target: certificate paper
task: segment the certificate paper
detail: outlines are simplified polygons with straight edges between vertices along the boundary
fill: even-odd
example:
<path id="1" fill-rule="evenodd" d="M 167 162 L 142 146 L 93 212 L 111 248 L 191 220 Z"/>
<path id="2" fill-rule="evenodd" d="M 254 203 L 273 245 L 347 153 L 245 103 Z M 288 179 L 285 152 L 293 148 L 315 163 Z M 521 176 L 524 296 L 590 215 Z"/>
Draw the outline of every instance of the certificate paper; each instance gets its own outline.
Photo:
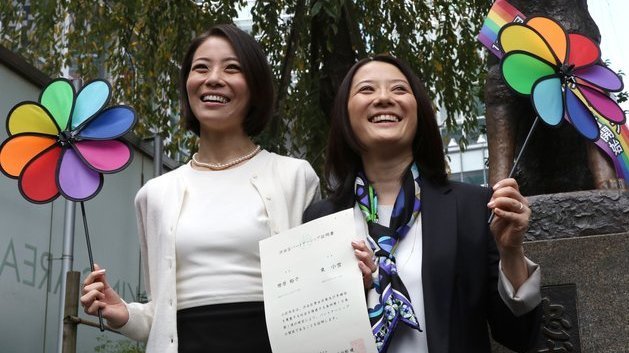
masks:
<path id="1" fill-rule="evenodd" d="M 369 321 L 361 273 L 350 241 L 357 239 L 352 208 L 310 222 L 260 241 L 260 250 L 266 320 L 271 346 L 274 353 L 377 353 Z"/>

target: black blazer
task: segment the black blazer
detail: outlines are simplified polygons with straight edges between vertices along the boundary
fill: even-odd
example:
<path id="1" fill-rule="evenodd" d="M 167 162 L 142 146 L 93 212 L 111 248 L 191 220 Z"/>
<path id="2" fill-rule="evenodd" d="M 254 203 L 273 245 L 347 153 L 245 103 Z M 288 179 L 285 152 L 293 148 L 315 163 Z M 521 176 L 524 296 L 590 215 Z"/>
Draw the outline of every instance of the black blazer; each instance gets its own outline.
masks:
<path id="1" fill-rule="evenodd" d="M 539 330 L 541 314 L 540 306 L 523 316 L 515 317 L 501 299 L 497 289 L 499 256 L 495 241 L 486 222 L 490 213 L 486 205 L 491 195 L 490 189 L 463 183 L 451 182 L 443 186 L 421 180 L 421 207 L 423 250 L 422 257 L 422 276 L 427 340 L 430 353 L 464 353 L 491 352 L 487 324 L 489 324 L 494 339 L 509 348 L 518 352 L 524 352 L 534 344 Z M 305 222 L 345 209 L 348 205 L 336 205 L 328 200 L 322 200 L 310 206 L 304 213 Z"/>

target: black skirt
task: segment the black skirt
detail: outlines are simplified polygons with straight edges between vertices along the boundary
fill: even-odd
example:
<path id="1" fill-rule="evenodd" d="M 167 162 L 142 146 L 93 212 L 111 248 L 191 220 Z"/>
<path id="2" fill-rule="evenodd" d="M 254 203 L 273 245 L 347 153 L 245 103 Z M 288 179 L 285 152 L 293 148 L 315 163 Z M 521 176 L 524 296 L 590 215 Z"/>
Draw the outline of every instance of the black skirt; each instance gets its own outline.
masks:
<path id="1" fill-rule="evenodd" d="M 264 307 L 262 302 L 245 302 L 241 303 L 233 303 L 210 305 L 179 310 L 177 316 L 178 353 L 209 353 L 213 352 L 228 353 L 250 352 L 271 353 L 271 349 L 268 336 L 264 313 Z"/>

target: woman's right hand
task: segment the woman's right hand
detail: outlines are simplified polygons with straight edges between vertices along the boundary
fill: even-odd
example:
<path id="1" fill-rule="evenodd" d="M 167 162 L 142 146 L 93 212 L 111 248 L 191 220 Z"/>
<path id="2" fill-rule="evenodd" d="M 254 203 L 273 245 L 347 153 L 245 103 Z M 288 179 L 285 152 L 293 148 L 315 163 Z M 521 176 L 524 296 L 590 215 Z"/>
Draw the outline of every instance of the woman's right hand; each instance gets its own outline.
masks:
<path id="1" fill-rule="evenodd" d="M 362 274 L 364 289 L 367 290 L 371 289 L 374 285 L 373 280 L 373 275 L 376 271 L 378 267 L 377 266 L 374 259 L 374 253 L 364 240 L 358 241 L 352 241 L 352 247 L 354 248 L 354 252 L 357 259 L 359 268 Z"/>
<path id="2" fill-rule="evenodd" d="M 118 294 L 108 284 L 105 274 L 105 269 L 101 269 L 98 265 L 94 264 L 94 270 L 85 279 L 83 283 L 82 294 L 80 301 L 85 313 L 94 316 L 98 315 L 98 310 L 100 309 L 104 318 L 106 319 L 110 327 L 116 329 L 121 327 L 129 320 L 129 313 L 125 304 Z"/>

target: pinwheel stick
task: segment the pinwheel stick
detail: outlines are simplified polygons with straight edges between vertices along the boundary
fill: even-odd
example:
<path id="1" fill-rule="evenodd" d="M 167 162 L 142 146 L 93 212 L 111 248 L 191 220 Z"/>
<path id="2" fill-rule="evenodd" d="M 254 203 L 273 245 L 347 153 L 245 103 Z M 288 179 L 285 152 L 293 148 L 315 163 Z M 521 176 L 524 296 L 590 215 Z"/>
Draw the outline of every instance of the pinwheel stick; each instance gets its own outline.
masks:
<path id="1" fill-rule="evenodd" d="M 87 222 L 85 209 L 84 202 L 80 201 L 82 215 L 87 247 L 90 266 L 91 271 L 95 270 L 89 234 Z M 99 325 L 100 332 L 104 332 L 105 330 L 101 309 L 99 309 L 98 311 Z"/>
<path id="2" fill-rule="evenodd" d="M 539 116 L 536 116 L 536 117 L 530 129 L 520 150 L 515 160 L 512 168 L 507 178 L 509 178 L 513 177 L 515 170 L 524 151 L 535 128 L 539 121 Z M 495 214 L 492 210 L 492 212 L 488 220 L 488 224 L 491 224 L 492 221 L 495 215 Z"/>

